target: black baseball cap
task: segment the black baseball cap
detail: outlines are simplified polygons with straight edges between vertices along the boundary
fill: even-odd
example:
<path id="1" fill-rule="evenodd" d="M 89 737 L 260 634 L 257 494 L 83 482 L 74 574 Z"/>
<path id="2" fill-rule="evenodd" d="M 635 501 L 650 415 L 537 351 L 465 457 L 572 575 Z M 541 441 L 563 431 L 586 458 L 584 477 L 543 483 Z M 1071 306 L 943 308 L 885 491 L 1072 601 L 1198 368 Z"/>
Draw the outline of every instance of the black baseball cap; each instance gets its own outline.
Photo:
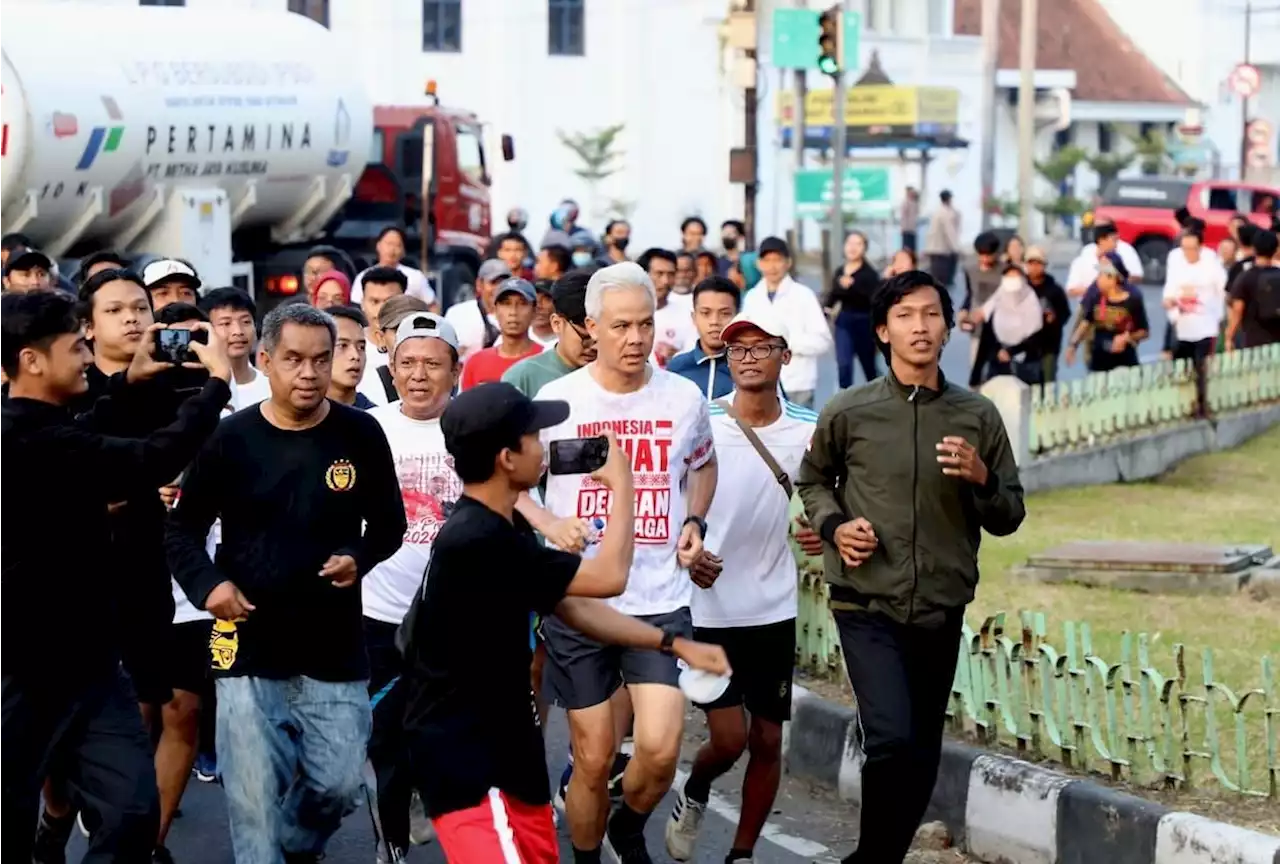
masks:
<path id="1" fill-rule="evenodd" d="M 775 236 L 771 236 L 764 239 L 760 244 L 758 248 L 758 257 L 761 258 L 770 253 L 776 253 L 780 254 L 784 257 L 790 258 L 789 248 L 785 240 Z"/>
<path id="2" fill-rule="evenodd" d="M 48 256 L 37 250 L 29 248 L 20 248 L 12 251 L 4 269 L 4 275 L 8 276 L 14 272 L 26 271 L 38 267 L 50 272 L 54 270 L 53 262 Z"/>
<path id="3" fill-rule="evenodd" d="M 511 384 L 504 382 L 491 382 L 466 390 L 453 398 L 441 417 L 441 427 L 446 449 L 454 458 L 479 461 L 487 457 L 491 459 L 522 436 L 564 423 L 570 413 L 569 403 L 557 400 L 531 400 Z"/>

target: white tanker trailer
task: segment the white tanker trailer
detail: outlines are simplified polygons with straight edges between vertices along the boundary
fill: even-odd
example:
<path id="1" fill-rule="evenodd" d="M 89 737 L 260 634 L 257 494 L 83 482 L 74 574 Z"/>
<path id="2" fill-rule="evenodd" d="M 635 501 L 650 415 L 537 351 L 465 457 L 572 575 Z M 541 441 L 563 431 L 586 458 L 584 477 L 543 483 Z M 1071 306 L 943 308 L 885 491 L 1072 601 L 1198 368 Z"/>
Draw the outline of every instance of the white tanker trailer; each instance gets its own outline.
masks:
<path id="1" fill-rule="evenodd" d="M 346 49 L 328 29 L 302 15 L 238 10 L 234 14 L 173 7 L 107 7 L 61 3 L 27 4 L 8 2 L 4 8 L 0 168 L 3 232 L 22 232 L 51 257 L 76 257 L 100 247 L 135 254 L 177 255 L 193 261 L 209 286 L 245 282 L 284 296 L 293 292 L 305 247 L 320 241 L 344 247 L 357 259 L 372 250 L 369 235 L 381 225 L 339 232 L 344 207 L 360 187 L 371 191 L 359 221 L 406 224 L 415 237 L 422 221 L 421 190 L 434 200 L 438 173 L 448 173 L 456 127 L 479 124 L 471 115 L 430 107 L 377 109 L 392 120 L 380 125 L 364 88 L 340 60 Z M 433 271 L 463 266 L 452 281 L 464 280 L 489 232 L 486 181 L 483 213 L 438 213 L 426 207 Z M 425 143 L 429 169 L 407 177 L 394 164 L 405 134 Z M 376 124 L 385 152 L 370 153 Z M 442 227 L 451 244 L 434 242 Z"/>

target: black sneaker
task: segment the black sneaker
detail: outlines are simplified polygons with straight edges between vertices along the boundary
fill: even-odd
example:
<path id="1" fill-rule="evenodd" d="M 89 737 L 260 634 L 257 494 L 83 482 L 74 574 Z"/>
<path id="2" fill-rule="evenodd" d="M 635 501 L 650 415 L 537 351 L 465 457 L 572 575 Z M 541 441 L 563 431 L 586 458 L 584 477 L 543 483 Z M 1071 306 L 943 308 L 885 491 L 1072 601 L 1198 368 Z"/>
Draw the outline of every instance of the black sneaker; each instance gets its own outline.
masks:
<path id="1" fill-rule="evenodd" d="M 66 864 L 66 847 L 75 824 L 75 818 L 72 814 L 59 818 L 52 817 L 46 812 L 42 812 L 37 828 L 33 846 L 32 857 L 34 864 Z"/>
<path id="2" fill-rule="evenodd" d="M 153 864 L 175 864 L 174 860 L 170 852 L 163 846 L 159 846 L 153 851 L 152 860 Z"/>
<path id="3" fill-rule="evenodd" d="M 611 826 L 606 831 L 602 846 L 602 851 L 611 857 L 616 864 L 652 864 L 652 860 L 648 852 L 643 835 L 622 836 L 611 830 Z"/>
<path id="4" fill-rule="evenodd" d="M 628 754 L 617 753 L 609 775 L 609 795 L 612 802 L 616 803 L 622 800 L 623 794 L 623 776 L 631 758 Z"/>
<path id="5" fill-rule="evenodd" d="M 310 852 L 292 852 L 284 851 L 283 856 L 286 864 L 316 864 L 322 860 L 324 856 L 320 853 Z"/>

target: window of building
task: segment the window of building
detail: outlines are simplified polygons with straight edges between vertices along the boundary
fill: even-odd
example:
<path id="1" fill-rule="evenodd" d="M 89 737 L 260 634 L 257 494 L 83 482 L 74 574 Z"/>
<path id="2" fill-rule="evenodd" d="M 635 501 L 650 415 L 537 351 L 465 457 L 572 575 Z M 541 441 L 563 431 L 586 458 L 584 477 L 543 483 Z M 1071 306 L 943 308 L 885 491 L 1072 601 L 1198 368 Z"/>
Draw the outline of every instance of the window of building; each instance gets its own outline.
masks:
<path id="1" fill-rule="evenodd" d="M 288 0 L 288 11 L 305 16 L 327 28 L 329 24 L 329 0 Z"/>
<path id="2" fill-rule="evenodd" d="M 460 172 L 472 182 L 479 184 L 483 183 L 487 175 L 485 164 L 481 133 L 478 128 L 463 126 L 458 126 L 456 136 L 458 165 Z"/>
<path id="3" fill-rule="evenodd" d="M 423 0 L 423 51 L 456 53 L 461 51 L 461 0 Z"/>
<path id="4" fill-rule="evenodd" d="M 581 56 L 585 55 L 584 44 L 584 0 L 548 0 L 549 20 L 549 42 L 548 49 L 550 55 L 569 56 Z"/>
<path id="5" fill-rule="evenodd" d="M 185 0 L 139 0 L 140 6 L 154 6 L 181 7 L 185 6 Z"/>
<path id="6" fill-rule="evenodd" d="M 1113 147 L 1113 134 L 1110 124 L 1105 123 L 1098 125 L 1098 151 L 1102 154 L 1107 154 L 1111 152 Z"/>

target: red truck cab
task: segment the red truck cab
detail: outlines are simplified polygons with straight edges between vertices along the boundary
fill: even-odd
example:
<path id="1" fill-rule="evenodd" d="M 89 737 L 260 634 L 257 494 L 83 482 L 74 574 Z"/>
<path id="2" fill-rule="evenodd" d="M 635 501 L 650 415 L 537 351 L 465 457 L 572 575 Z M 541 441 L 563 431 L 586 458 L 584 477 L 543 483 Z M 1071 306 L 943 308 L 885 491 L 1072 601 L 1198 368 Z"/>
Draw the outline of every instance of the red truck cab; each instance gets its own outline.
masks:
<path id="1" fill-rule="evenodd" d="M 1132 244 L 1142 259 L 1146 282 L 1163 283 L 1167 256 L 1176 243 L 1180 227 L 1174 215 L 1179 208 L 1186 207 L 1192 216 L 1205 221 L 1205 244 L 1214 249 L 1228 233 L 1229 222 L 1234 215 L 1243 214 L 1260 227 L 1271 228 L 1280 196 L 1280 188 L 1255 183 L 1221 180 L 1193 180 L 1181 178 L 1139 177 L 1112 180 L 1102 192 L 1100 205 L 1085 216 L 1084 223 L 1089 228 L 1099 220 L 1109 220 L 1116 225 L 1120 238 Z"/>

